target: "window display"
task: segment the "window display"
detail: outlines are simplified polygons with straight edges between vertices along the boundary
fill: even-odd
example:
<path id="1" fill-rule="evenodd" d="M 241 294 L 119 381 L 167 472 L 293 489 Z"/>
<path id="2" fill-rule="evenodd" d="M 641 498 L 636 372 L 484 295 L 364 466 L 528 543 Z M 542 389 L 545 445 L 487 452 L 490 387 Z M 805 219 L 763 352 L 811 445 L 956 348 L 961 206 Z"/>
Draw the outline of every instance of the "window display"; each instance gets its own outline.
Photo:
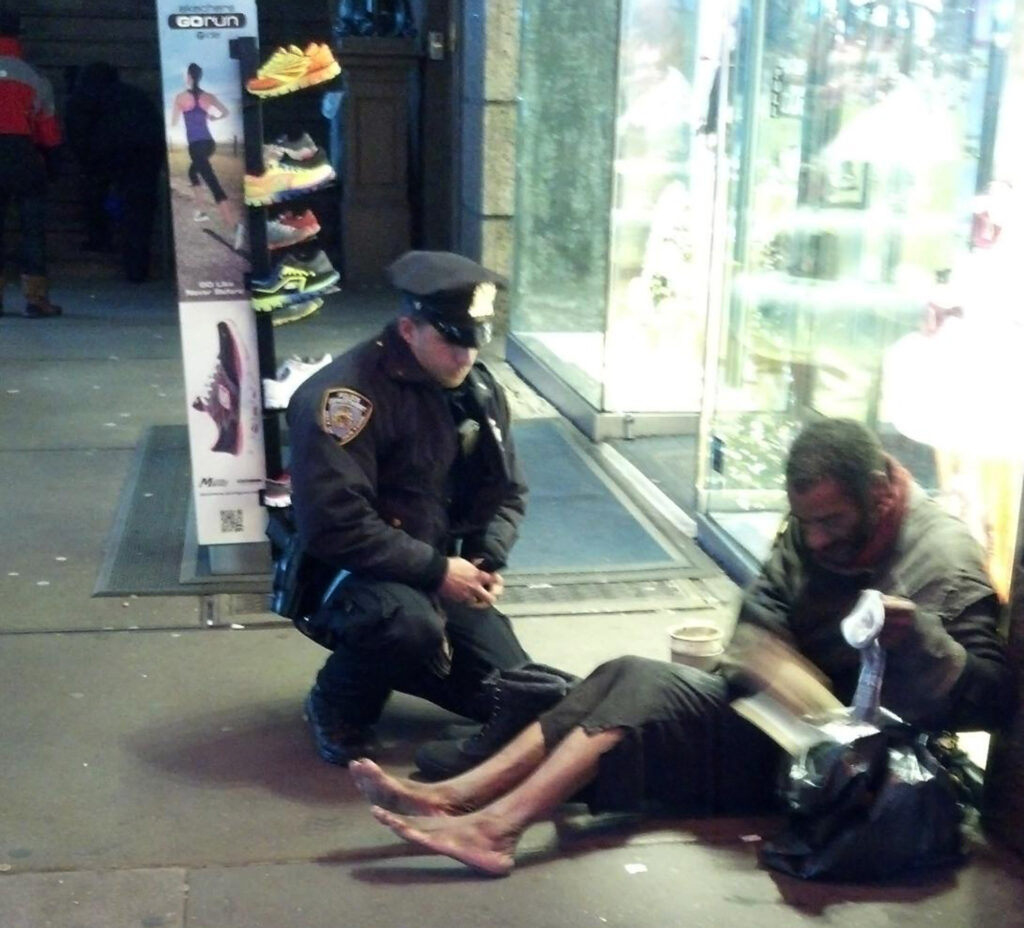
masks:
<path id="1" fill-rule="evenodd" d="M 590 405 L 601 408 L 610 200 L 609 170 L 613 149 L 617 22 L 614 7 L 582 0 L 555 3 L 549 0 L 523 0 L 520 81 L 520 127 L 517 145 L 516 263 L 513 283 L 510 328 L 514 339 L 557 374 Z"/>
<path id="2" fill-rule="evenodd" d="M 1022 256 L 1016 229 L 1019 152 L 1015 127 L 999 117 L 1016 91 L 1009 42 L 1015 4 L 881 2 L 805 4 L 761 0 L 738 4 L 729 101 L 734 118 L 728 139 L 731 183 L 725 234 L 729 241 L 718 366 L 705 411 L 710 431 L 704 498 L 708 522 L 741 546 L 752 562 L 766 550 L 784 506 L 780 468 L 788 442 L 802 421 L 816 414 L 849 416 L 870 423 L 921 482 L 967 519 L 990 552 L 993 577 L 1004 594 L 1008 583 L 1024 449 L 1018 430 L 1002 422 L 999 397 L 1007 391 L 1024 330 L 1013 317 L 1011 268 Z"/>
<path id="3" fill-rule="evenodd" d="M 705 294 L 708 237 L 697 231 L 709 229 L 714 156 L 699 134 L 707 115 L 720 32 L 720 11 L 702 17 L 694 0 L 630 0 L 618 8 L 526 0 L 523 19 L 522 114 L 519 146 L 517 267 L 511 324 L 513 338 L 553 371 L 596 410 L 658 412 L 699 411 L 704 359 Z"/>

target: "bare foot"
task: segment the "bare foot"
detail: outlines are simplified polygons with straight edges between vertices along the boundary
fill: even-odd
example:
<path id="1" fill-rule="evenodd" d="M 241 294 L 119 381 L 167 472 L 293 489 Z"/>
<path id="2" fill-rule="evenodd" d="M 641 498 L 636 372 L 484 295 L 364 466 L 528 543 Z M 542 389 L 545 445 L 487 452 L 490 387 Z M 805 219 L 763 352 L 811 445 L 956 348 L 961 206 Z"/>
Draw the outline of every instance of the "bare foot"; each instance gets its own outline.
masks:
<path id="1" fill-rule="evenodd" d="M 514 853 L 517 836 L 503 833 L 492 821 L 478 814 L 454 817 L 405 817 L 378 806 L 373 806 L 371 811 L 375 818 L 407 842 L 418 845 L 436 853 L 448 856 L 474 869 L 493 876 L 506 876 L 514 867 Z"/>
<path id="2" fill-rule="evenodd" d="M 387 773 L 372 760 L 362 758 L 349 762 L 348 770 L 357 789 L 370 802 L 387 810 L 421 816 L 443 816 L 455 811 L 439 789 L 432 785 L 393 776 Z"/>

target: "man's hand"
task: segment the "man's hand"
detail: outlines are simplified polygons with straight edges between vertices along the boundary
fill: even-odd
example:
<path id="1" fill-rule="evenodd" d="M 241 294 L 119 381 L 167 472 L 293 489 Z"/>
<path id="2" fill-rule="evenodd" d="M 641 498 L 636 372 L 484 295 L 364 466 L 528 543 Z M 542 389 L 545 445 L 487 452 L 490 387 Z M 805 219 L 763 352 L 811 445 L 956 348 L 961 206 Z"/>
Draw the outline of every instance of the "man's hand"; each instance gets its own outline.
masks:
<path id="1" fill-rule="evenodd" d="M 499 574 L 482 570 L 475 564 L 461 557 L 448 557 L 448 570 L 438 592 L 442 598 L 477 608 L 488 608 L 494 604 L 503 589 L 503 580 Z"/>
<path id="2" fill-rule="evenodd" d="M 883 648 L 888 649 L 897 647 L 904 642 L 910 633 L 915 623 L 916 606 L 913 601 L 905 598 L 887 595 L 883 594 L 881 598 L 885 613 L 884 623 L 878 638 L 878 642 Z"/>
<path id="3" fill-rule="evenodd" d="M 827 680 L 821 671 L 788 644 L 769 632 L 749 625 L 742 625 L 737 628 L 726 653 L 726 663 L 742 671 L 748 682 L 755 690 L 767 693 L 797 716 L 814 715 L 832 712 L 841 708 L 841 703 L 829 689 Z"/>

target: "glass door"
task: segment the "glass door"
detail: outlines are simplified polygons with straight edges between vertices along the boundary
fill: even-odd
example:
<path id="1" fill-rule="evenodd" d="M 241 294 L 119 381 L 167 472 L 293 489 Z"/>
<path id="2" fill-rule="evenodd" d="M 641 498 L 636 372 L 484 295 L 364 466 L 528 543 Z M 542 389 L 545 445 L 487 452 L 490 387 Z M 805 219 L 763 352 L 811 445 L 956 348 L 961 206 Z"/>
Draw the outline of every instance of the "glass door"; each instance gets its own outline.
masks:
<path id="1" fill-rule="evenodd" d="M 991 376 L 992 362 L 1009 360 L 1004 345 L 1020 347 L 1006 299 L 984 282 L 1023 257 L 1013 233 L 999 242 L 1019 199 L 1010 176 L 1022 159 L 995 159 L 1008 70 L 1006 54 L 1014 12 L 1013 4 L 863 0 L 799 3 L 782 0 L 744 0 L 737 5 L 728 96 L 731 123 L 722 149 L 730 172 L 724 221 L 725 250 L 719 335 L 713 356 L 714 383 L 706 398 L 702 511 L 710 530 L 726 536 L 753 565 L 764 555 L 785 508 L 781 469 L 789 443 L 803 422 L 817 414 L 849 416 L 870 424 L 921 483 L 975 520 L 978 536 L 990 549 L 994 576 L 1009 575 L 1004 549 L 1014 536 L 996 525 L 1004 511 L 1016 514 L 1018 443 L 997 436 L 1024 431 L 997 421 L 999 379 Z M 1005 470 L 998 501 L 981 499 L 996 470 Z"/>

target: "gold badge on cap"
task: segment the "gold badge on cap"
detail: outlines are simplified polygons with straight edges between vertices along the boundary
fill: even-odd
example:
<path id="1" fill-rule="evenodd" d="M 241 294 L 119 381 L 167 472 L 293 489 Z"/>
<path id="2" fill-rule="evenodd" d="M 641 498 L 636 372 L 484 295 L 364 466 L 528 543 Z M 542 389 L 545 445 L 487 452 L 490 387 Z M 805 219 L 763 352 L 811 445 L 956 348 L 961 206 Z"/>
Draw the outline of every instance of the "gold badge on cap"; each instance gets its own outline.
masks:
<path id="1" fill-rule="evenodd" d="M 324 431 L 337 439 L 340 445 L 345 445 L 358 435 L 370 419 L 372 413 L 373 405 L 371 401 L 357 392 L 347 388 L 337 388 L 326 392 L 323 402 L 322 425 Z"/>
<path id="2" fill-rule="evenodd" d="M 494 313 L 494 302 L 497 290 L 496 285 L 490 282 L 478 283 L 474 289 L 472 301 L 468 311 L 470 317 L 477 320 L 493 317 Z"/>

